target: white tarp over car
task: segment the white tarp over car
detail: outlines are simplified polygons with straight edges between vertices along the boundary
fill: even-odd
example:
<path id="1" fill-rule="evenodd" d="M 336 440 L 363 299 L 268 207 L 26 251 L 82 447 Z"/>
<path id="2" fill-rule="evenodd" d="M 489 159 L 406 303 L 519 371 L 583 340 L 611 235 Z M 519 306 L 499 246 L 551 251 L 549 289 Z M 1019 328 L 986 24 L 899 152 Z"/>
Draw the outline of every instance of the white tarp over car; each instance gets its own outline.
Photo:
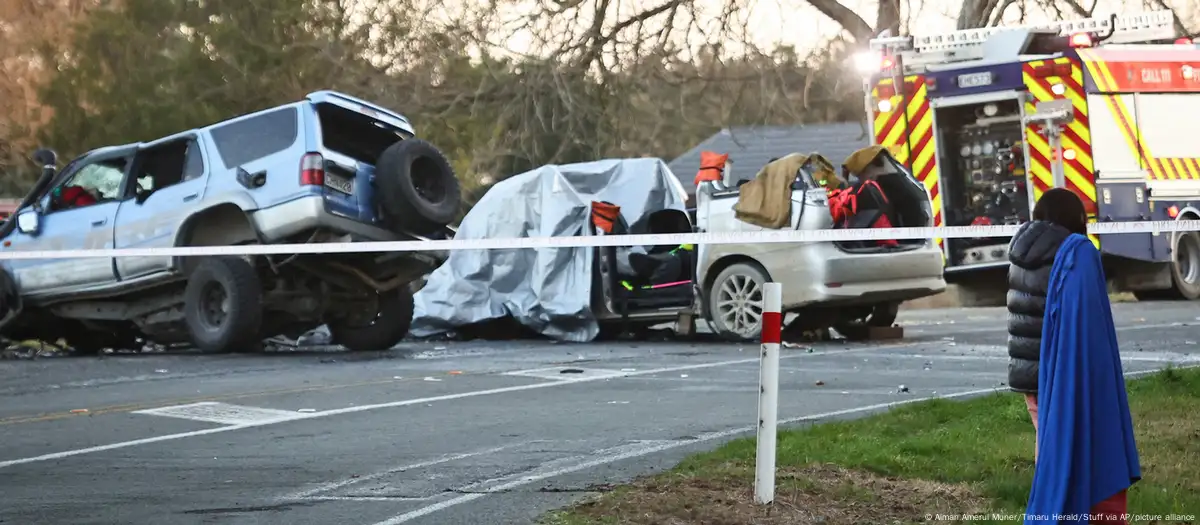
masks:
<path id="1" fill-rule="evenodd" d="M 589 248 L 556 248 L 552 249 L 461 250 L 451 252 L 448 261 L 428 276 L 426 285 L 415 297 L 415 311 L 410 335 L 424 338 L 461 327 L 511 316 L 527 328 L 551 338 L 579 342 L 591 341 L 598 333 L 598 325 L 590 310 L 594 250 Z M 645 232 L 645 219 L 652 212 L 667 208 L 684 210 L 686 193 L 661 158 L 608 159 L 584 163 L 545 166 L 512 177 L 494 185 L 466 215 L 455 235 L 456 240 L 495 238 L 590 235 L 591 201 L 606 201 L 620 206 L 621 215 L 634 234 Z"/>

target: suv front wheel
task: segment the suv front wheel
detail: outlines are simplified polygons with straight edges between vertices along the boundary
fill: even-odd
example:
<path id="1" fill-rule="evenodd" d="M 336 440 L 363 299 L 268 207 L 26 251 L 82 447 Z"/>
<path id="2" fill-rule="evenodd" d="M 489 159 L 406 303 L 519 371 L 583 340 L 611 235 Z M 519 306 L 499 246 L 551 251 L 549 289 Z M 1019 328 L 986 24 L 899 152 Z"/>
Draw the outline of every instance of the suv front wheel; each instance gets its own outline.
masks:
<path id="1" fill-rule="evenodd" d="M 184 294 L 184 308 L 185 322 L 193 343 L 199 350 L 210 353 L 221 353 L 252 349 L 259 345 L 263 313 L 261 282 L 252 264 L 240 257 L 206 257 L 199 263 L 190 275 Z"/>
<path id="2" fill-rule="evenodd" d="M 390 349 L 402 341 L 410 328 L 414 312 L 414 297 L 406 286 L 395 290 L 378 294 L 374 303 L 374 311 L 357 318 L 344 317 L 331 320 L 328 325 L 333 343 L 338 344 L 352 351 L 373 351 Z"/>

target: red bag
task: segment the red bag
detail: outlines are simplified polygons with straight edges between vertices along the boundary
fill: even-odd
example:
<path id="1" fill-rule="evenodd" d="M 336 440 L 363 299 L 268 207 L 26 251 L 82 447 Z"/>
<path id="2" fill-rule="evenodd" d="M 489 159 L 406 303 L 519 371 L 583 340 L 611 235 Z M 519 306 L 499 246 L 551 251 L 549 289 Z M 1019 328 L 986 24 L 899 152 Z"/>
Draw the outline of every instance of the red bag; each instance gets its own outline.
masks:
<path id="1" fill-rule="evenodd" d="M 868 180 L 845 189 L 831 190 L 829 194 L 829 204 L 832 217 L 836 228 L 890 228 L 894 227 L 889 215 L 892 211 L 890 203 L 878 183 L 874 181 Z M 875 243 L 881 246 L 897 246 L 898 242 L 894 240 L 880 240 Z M 860 200 L 874 202 L 866 203 L 875 205 L 859 213 Z"/>

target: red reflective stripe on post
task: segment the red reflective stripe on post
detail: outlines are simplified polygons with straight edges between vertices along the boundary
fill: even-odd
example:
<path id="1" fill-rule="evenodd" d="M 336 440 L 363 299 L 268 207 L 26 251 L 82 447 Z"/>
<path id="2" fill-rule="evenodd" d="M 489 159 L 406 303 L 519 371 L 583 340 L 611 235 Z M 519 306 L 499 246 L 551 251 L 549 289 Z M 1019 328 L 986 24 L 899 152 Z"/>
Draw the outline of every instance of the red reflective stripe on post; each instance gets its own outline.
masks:
<path id="1" fill-rule="evenodd" d="M 779 312 L 772 312 L 768 311 L 763 313 L 763 323 L 761 339 L 761 343 L 767 344 L 768 343 L 781 344 L 782 314 Z"/>

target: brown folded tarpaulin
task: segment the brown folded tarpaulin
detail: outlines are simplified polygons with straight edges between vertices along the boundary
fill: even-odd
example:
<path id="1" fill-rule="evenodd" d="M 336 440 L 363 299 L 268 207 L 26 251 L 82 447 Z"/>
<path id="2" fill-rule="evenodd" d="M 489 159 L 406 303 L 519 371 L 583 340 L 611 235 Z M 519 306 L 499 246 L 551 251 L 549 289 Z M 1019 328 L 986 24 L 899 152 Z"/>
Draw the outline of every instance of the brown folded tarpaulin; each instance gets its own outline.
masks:
<path id="1" fill-rule="evenodd" d="M 842 165 L 850 172 L 856 174 L 860 174 L 882 154 L 887 153 L 887 150 L 883 147 L 878 145 L 874 145 L 859 149 L 847 157 Z"/>
<path id="2" fill-rule="evenodd" d="M 741 186 L 738 201 L 734 207 L 735 215 L 739 220 L 766 228 L 779 229 L 790 224 L 791 216 L 791 202 L 792 185 L 800 168 L 811 160 L 810 168 L 815 179 L 824 186 L 828 184 L 839 184 L 840 179 L 827 159 L 816 153 L 809 155 L 793 153 L 770 162 L 759 171 L 755 178 Z"/>

